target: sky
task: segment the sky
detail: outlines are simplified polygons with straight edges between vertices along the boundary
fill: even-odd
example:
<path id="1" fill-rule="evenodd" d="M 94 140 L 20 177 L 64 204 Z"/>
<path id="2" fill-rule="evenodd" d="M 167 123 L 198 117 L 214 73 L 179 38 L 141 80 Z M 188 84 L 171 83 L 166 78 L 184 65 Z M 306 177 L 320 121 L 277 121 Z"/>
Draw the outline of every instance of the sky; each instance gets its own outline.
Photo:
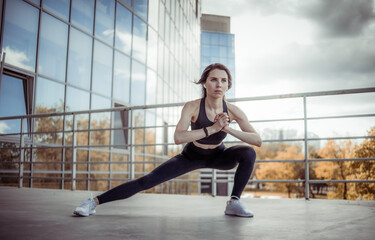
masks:
<path id="1" fill-rule="evenodd" d="M 252 95 L 265 95 L 298 92 L 332 90 L 371 87 L 375 87 L 375 22 L 374 1 L 364 0 L 310 0 L 306 1 L 288 0 L 234 0 L 230 1 L 220 0 L 202 0 L 202 13 L 222 15 L 231 17 L 231 31 L 235 36 L 236 72 L 237 82 L 241 87 L 236 89 L 237 98 Z"/>
<path id="2" fill-rule="evenodd" d="M 375 7 L 374 0 L 309 0 L 305 1 L 289 0 L 202 0 L 202 13 L 231 16 L 231 33 L 235 34 L 236 76 L 236 97 L 262 96 L 279 94 L 375 87 Z M 341 115 L 351 113 L 355 108 L 355 113 L 375 113 L 375 94 L 371 93 L 358 96 L 350 95 L 331 98 L 321 98 L 314 103 L 314 99 L 310 101 L 311 109 L 315 109 L 315 113 L 321 109 L 324 115 L 336 114 Z M 353 134 L 360 134 L 367 135 L 365 129 L 371 126 L 375 126 L 375 118 L 367 119 L 365 126 L 360 128 L 361 122 L 344 131 L 349 131 Z M 285 107 L 276 108 L 280 103 L 269 104 L 269 110 L 277 113 L 279 109 L 290 109 L 290 102 L 284 102 Z M 268 115 L 267 111 L 258 111 L 259 119 Z M 317 127 L 318 135 L 322 135 L 328 129 Z M 287 110 L 283 117 L 293 115 L 292 110 Z M 332 128 L 339 125 L 333 123 Z"/>

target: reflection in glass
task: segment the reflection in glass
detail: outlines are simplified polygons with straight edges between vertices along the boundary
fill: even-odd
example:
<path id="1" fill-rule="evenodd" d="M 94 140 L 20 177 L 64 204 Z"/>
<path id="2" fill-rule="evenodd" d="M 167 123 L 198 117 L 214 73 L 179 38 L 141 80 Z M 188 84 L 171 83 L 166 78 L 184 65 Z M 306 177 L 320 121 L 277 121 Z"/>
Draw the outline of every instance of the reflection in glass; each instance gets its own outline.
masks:
<path id="1" fill-rule="evenodd" d="M 38 10 L 27 3 L 17 0 L 14 1 L 7 1 L 5 13 L 4 25 L 3 42 L 2 51 L 7 53 L 6 54 L 5 62 L 23 69 L 35 72 L 36 49 L 37 43 L 38 15 Z"/>
<path id="2" fill-rule="evenodd" d="M 40 0 L 29 0 L 29 1 L 34 3 L 35 4 L 39 6 L 40 4 Z"/>
<path id="3" fill-rule="evenodd" d="M 95 113 L 91 114 L 91 128 L 106 128 L 110 127 L 110 112 L 102 112 L 100 113 Z M 92 110 L 97 109 L 101 109 L 110 108 L 111 106 L 111 100 L 107 98 L 93 94 L 92 95 L 92 103 L 91 108 Z M 100 139 L 100 135 L 103 134 L 103 136 L 108 134 L 110 132 L 108 131 L 102 132 L 98 131 L 96 137 Z"/>
<path id="4" fill-rule="evenodd" d="M 65 88 L 64 84 L 62 84 L 45 79 L 46 78 L 39 77 L 37 80 L 36 94 L 35 107 L 36 105 L 35 113 L 56 112 L 62 112 L 64 103 L 64 92 Z"/>
<path id="5" fill-rule="evenodd" d="M 67 37 L 68 29 L 67 25 L 53 17 L 47 14 L 43 13 L 42 17 L 41 26 L 38 68 L 38 72 L 61 81 L 65 81 L 65 77 L 67 48 Z"/>
<path id="6" fill-rule="evenodd" d="M 43 0 L 43 9 L 44 9 L 60 17 L 66 21 L 68 21 L 69 17 L 69 12 L 70 0 Z"/>
<path id="7" fill-rule="evenodd" d="M 148 4 L 148 0 L 136 0 L 138 1 L 134 1 L 134 9 L 135 13 L 142 17 L 143 19 L 147 21 Z"/>
<path id="8" fill-rule="evenodd" d="M 120 4 L 119 3 L 117 8 L 116 23 L 116 33 L 115 46 L 122 51 L 130 55 L 131 50 L 132 32 L 132 13 L 126 8 Z"/>
<path id="9" fill-rule="evenodd" d="M 144 105 L 145 103 L 145 84 L 146 70 L 144 65 L 138 62 L 133 60 L 132 65 L 132 72 L 131 93 L 131 104 L 134 105 Z"/>
<path id="10" fill-rule="evenodd" d="M 114 74 L 114 78 L 113 97 L 125 103 L 129 103 L 129 95 L 130 73 L 130 58 L 127 56 L 119 52 L 115 51 Z"/>
<path id="11" fill-rule="evenodd" d="M 113 45 L 114 28 L 114 17 L 115 1 L 111 0 L 97 0 L 96 5 L 96 14 L 95 31 L 95 35 L 107 43 L 111 45 Z"/>
<path id="12" fill-rule="evenodd" d="M 156 72 L 150 69 L 148 69 L 147 72 L 147 86 L 146 103 L 147 105 L 156 104 L 156 97 L 157 81 L 157 77 Z"/>
<path id="13" fill-rule="evenodd" d="M 24 85 L 23 80 L 6 75 L 3 75 L 1 80 L 0 105 L 0 117 L 13 116 L 22 115 L 26 115 L 25 94 L 24 89 Z M 20 132 L 20 122 L 19 118 L 14 120 L 0 121 L 0 134 L 9 133 Z"/>
<path id="14" fill-rule="evenodd" d="M 89 92 L 72 87 L 68 86 L 67 88 L 66 99 L 66 111 L 76 111 L 87 110 L 89 109 L 89 105 L 90 97 Z"/>
<path id="15" fill-rule="evenodd" d="M 90 33 L 91 35 L 93 32 L 94 10 L 94 0 L 72 0 L 71 21 L 73 24 L 86 31 Z"/>
<path id="16" fill-rule="evenodd" d="M 148 56 L 147 60 L 148 62 L 148 66 L 155 70 L 156 70 L 157 66 L 157 56 L 158 46 L 157 42 L 158 40 L 158 36 L 156 32 L 150 27 L 149 26 L 148 39 Z"/>
<path id="17" fill-rule="evenodd" d="M 86 89 L 90 89 L 91 64 L 92 44 L 92 38 L 84 34 L 77 30 L 72 27 L 70 31 L 69 57 L 68 64 L 68 76 L 67 81 L 73 84 L 81 87 Z"/>
<path id="18" fill-rule="evenodd" d="M 158 30 L 158 16 L 159 10 L 158 12 L 159 6 L 159 0 L 149 0 L 149 14 L 148 21 L 150 25 L 154 27 L 154 29 Z"/>
<path id="19" fill-rule="evenodd" d="M 95 41 L 94 50 L 93 76 L 92 79 L 92 90 L 107 96 L 111 96 L 111 91 L 112 69 L 112 58 L 113 50 L 109 47 L 98 41 Z"/>
<path id="20" fill-rule="evenodd" d="M 134 16 L 134 20 L 133 37 L 133 57 L 137 58 L 143 62 L 145 62 L 146 58 L 146 40 L 147 28 L 147 24 L 140 19 L 138 17 Z"/>

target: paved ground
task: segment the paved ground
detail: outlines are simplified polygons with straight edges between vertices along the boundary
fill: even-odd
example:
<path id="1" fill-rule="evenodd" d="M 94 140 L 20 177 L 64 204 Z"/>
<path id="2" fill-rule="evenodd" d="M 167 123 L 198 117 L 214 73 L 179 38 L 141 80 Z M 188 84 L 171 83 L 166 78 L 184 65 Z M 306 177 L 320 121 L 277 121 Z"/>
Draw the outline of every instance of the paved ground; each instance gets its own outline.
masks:
<path id="1" fill-rule="evenodd" d="M 375 202 L 359 201 L 326 200 L 280 199 L 243 199 L 242 201 L 255 213 L 255 217 L 250 219 L 226 216 L 223 213 L 227 198 L 221 197 L 172 195 L 139 194 L 127 200 L 108 203 L 97 208 L 97 215 L 85 218 L 72 216 L 75 206 L 88 197 L 88 193 L 81 191 L 70 191 L 0 187 L 0 240 L 33 239 L 83 239 L 87 240 L 106 239 L 176 239 L 180 240 L 191 239 L 317 239 L 375 239 Z"/>

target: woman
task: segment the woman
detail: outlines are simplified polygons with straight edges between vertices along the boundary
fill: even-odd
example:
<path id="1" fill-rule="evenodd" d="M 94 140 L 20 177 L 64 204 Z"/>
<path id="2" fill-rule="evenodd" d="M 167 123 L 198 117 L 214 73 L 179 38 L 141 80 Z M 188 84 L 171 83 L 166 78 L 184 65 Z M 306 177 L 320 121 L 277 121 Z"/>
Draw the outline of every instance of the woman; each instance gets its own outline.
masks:
<path id="1" fill-rule="evenodd" d="M 227 203 L 225 214 L 243 217 L 253 217 L 253 213 L 247 210 L 239 200 L 242 192 L 246 185 L 249 179 L 253 169 L 256 155 L 252 147 L 240 145 L 227 148 L 221 143 L 228 133 L 246 143 L 260 147 L 262 143 L 262 141 L 259 135 L 250 124 L 247 117 L 242 110 L 236 106 L 225 101 L 225 94 L 227 90 L 231 88 L 232 80 L 230 72 L 228 68 L 222 64 L 216 63 L 208 66 L 204 71 L 200 80 L 196 83 L 202 85 L 203 93 L 203 98 L 188 102 L 184 106 L 182 110 L 181 117 L 176 127 L 174 135 L 174 140 L 176 144 L 180 144 L 187 143 L 182 152 L 176 156 L 165 162 L 147 175 L 120 185 L 96 197 L 88 199 L 80 206 L 75 209 L 74 214 L 81 216 L 88 216 L 95 213 L 96 206 L 112 201 L 128 198 L 139 192 L 153 187 L 156 185 L 194 170 L 204 168 L 212 168 L 222 170 L 228 170 L 233 168 L 238 164 L 234 179 L 234 185 L 230 200 Z M 232 121 L 236 121 L 240 127 L 242 131 L 233 129 L 228 125 Z M 191 124 L 191 130 L 188 129 Z"/>

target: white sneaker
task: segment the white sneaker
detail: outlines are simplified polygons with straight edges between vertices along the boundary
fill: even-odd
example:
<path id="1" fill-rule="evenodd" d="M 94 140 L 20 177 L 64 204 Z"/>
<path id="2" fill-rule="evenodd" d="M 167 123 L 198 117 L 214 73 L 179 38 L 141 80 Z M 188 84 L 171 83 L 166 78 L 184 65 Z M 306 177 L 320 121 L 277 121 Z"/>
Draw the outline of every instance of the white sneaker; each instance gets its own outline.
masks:
<path id="1" fill-rule="evenodd" d="M 74 214 L 78 216 L 82 216 L 87 217 L 96 213 L 95 209 L 97 205 L 96 204 L 93 198 L 92 194 L 91 192 L 90 198 L 84 201 L 80 206 L 75 209 Z"/>
<path id="2" fill-rule="evenodd" d="M 253 217 L 254 215 L 251 211 L 247 210 L 245 206 L 238 200 L 231 200 L 227 202 L 227 205 L 225 210 L 225 214 L 228 215 L 244 217 Z"/>

